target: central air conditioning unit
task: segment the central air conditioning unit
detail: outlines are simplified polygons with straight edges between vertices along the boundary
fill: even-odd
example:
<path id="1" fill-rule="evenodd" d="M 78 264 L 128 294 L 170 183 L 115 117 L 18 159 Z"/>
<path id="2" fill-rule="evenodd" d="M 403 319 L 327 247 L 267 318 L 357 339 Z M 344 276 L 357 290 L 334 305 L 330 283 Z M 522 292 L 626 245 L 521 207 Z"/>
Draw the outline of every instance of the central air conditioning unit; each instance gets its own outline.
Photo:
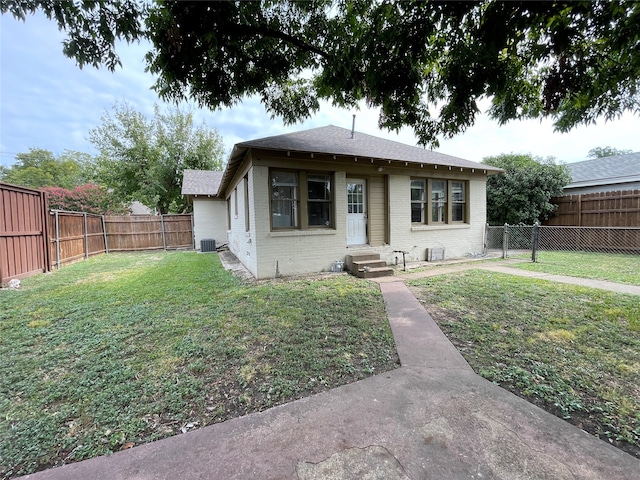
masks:
<path id="1" fill-rule="evenodd" d="M 201 247 L 200 251 L 203 253 L 214 252 L 216 251 L 216 247 L 215 240 L 213 239 L 205 239 L 201 240 Z"/>

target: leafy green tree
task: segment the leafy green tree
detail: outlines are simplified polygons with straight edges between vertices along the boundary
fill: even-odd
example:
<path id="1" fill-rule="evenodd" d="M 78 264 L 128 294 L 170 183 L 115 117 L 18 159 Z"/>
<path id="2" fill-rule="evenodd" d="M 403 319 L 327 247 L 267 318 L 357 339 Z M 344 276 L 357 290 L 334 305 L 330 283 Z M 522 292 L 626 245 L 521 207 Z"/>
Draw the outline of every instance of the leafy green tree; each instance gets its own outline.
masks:
<path id="1" fill-rule="evenodd" d="M 587 155 L 587 158 L 593 158 L 591 159 L 600 158 L 611 156 L 623 155 L 633 153 L 632 150 L 618 149 L 608 146 L 604 147 L 597 147 L 590 150 Z"/>
<path id="2" fill-rule="evenodd" d="M 44 149 L 30 148 L 28 153 L 17 153 L 15 164 L 0 173 L 0 179 L 5 182 L 28 187 L 35 188 L 54 186 L 70 189 L 76 186 L 86 183 L 91 179 L 94 160 L 91 155 L 80 152 L 67 150 L 61 155 L 57 157 L 51 152 Z"/>
<path id="3" fill-rule="evenodd" d="M 490 225 L 517 224 L 521 223 L 530 225 L 537 221 L 547 220 L 555 210 L 556 206 L 550 202 L 551 197 L 563 195 L 563 187 L 572 180 L 566 165 L 557 165 L 553 158 L 544 159 L 528 155 L 512 153 L 483 158 L 483 163 L 504 169 L 506 173 L 489 176 L 487 183 L 487 220 Z"/>
<path id="4" fill-rule="evenodd" d="M 224 150 L 222 138 L 215 129 L 210 129 L 204 124 L 195 127 L 192 112 L 186 112 L 177 107 L 167 112 L 161 112 L 156 105 L 153 118 L 148 118 L 125 103 L 113 105 L 113 113 L 106 112 L 103 116 L 101 125 L 90 131 L 90 140 L 101 152 L 97 176 L 101 183 L 113 189 L 115 193 L 125 199 L 139 201 L 161 213 L 177 213 L 189 211 L 190 205 L 181 196 L 181 188 L 184 169 L 195 169 L 212 170 L 221 169 Z"/>
<path id="5" fill-rule="evenodd" d="M 4 0 L 1 9 L 23 19 L 29 13 L 39 9 L 69 33 L 63 51 L 81 66 L 105 64 L 112 69 L 119 63 L 113 39 L 150 40 L 153 46 L 147 57 L 148 69 L 159 76 L 155 88 L 163 99 L 194 99 L 199 105 L 214 108 L 234 105 L 248 95 L 259 95 L 267 111 L 289 124 L 314 115 L 323 99 L 351 109 L 361 101 L 380 109 L 379 126 L 392 130 L 411 125 L 421 144 L 437 146 L 439 137 L 450 137 L 472 126 L 479 112 L 478 99 L 491 98 L 490 116 L 502 124 L 513 119 L 551 117 L 560 132 L 599 118 L 612 119 L 627 111 L 640 112 L 640 51 L 636 30 L 640 20 L 640 2 L 606 0 L 542 2 L 413 2 L 350 0 L 203 2 L 162 1 L 152 5 L 131 0 L 83 2 Z"/>

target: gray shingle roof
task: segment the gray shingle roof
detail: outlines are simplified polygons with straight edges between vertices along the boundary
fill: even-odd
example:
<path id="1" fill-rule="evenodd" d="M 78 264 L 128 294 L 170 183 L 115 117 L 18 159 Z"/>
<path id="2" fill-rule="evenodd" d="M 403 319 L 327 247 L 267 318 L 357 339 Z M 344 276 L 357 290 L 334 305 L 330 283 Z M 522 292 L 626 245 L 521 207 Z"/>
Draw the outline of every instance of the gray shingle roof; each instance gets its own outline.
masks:
<path id="1" fill-rule="evenodd" d="M 216 195 L 223 177 L 223 171 L 184 170 L 183 174 L 182 195 Z"/>
<path id="2" fill-rule="evenodd" d="M 358 132 L 351 139 L 351 130 L 330 125 L 327 126 L 239 143 L 238 147 L 260 148 L 287 151 L 318 153 L 400 161 L 472 168 L 479 168 L 479 164 L 475 162 L 386 139 Z M 500 171 L 500 169 L 484 165 L 480 168 L 491 171 Z"/>
<path id="3" fill-rule="evenodd" d="M 586 185 L 600 185 L 637 180 L 640 176 L 640 152 L 630 154 L 606 157 L 567 164 L 573 181 L 564 188 L 571 188 Z"/>
<path id="4" fill-rule="evenodd" d="M 223 190 L 231 180 L 236 170 L 250 149 L 260 149 L 334 155 L 341 156 L 425 164 L 469 168 L 476 169 L 490 173 L 502 172 L 502 169 L 478 163 L 390 140 L 358 132 L 351 139 L 351 130 L 329 125 L 328 126 L 242 142 L 235 145 L 227 163 L 220 189 Z"/>

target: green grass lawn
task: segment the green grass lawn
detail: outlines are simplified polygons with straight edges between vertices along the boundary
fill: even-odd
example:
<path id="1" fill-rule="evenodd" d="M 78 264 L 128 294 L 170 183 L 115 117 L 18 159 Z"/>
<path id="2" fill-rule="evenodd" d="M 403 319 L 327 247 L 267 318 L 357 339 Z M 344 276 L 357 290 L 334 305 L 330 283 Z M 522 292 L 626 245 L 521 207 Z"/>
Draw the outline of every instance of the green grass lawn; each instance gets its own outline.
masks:
<path id="1" fill-rule="evenodd" d="M 621 254 L 599 253 L 552 251 L 539 251 L 538 256 L 538 262 L 523 263 L 511 266 L 531 271 L 542 272 L 551 274 L 566 275 L 585 278 L 604 280 L 633 285 L 640 285 L 640 255 L 627 255 Z M 514 258 L 531 258 L 530 254 L 511 257 Z"/>
<path id="2" fill-rule="evenodd" d="M 222 269 L 217 256 L 178 252 L 174 253 L 104 255 L 63 268 L 60 272 L 27 278 L 19 290 L 0 290 L 0 477 L 9 477 L 113 452 L 273 406 L 395 368 L 398 360 L 378 285 L 347 276 L 245 285 Z"/>
<path id="3" fill-rule="evenodd" d="M 640 456 L 640 305 L 640 297 L 476 270 L 406 282 L 476 372 L 591 433 L 636 456 Z"/>

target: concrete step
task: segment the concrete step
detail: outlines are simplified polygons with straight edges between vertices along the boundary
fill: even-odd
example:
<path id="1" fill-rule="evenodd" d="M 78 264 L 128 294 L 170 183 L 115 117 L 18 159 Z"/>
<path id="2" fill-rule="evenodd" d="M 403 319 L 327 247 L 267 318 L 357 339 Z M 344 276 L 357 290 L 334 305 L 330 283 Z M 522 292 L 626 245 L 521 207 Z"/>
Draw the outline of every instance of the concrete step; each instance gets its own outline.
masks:
<path id="1" fill-rule="evenodd" d="M 354 262 L 362 262 L 374 260 L 380 260 L 380 255 L 376 253 L 370 253 L 368 254 L 361 254 L 347 255 L 345 259 L 345 264 L 348 271 L 355 275 L 356 270 L 353 265 Z"/>
<path id="2" fill-rule="evenodd" d="M 372 253 L 368 254 L 364 254 L 348 255 L 352 262 L 359 261 L 375 260 L 379 260 L 380 259 L 380 255 L 376 253 Z"/>
<path id="3" fill-rule="evenodd" d="M 360 260 L 352 262 L 352 269 L 355 271 L 360 270 L 364 267 L 374 268 L 381 267 L 386 267 L 387 265 L 385 261 L 378 259 L 374 260 Z"/>
<path id="4" fill-rule="evenodd" d="M 386 267 L 375 267 L 367 269 L 359 270 L 356 272 L 356 276 L 360 278 L 366 278 L 364 279 L 372 278 L 390 276 L 394 275 L 394 271 L 392 268 L 384 266 Z"/>

